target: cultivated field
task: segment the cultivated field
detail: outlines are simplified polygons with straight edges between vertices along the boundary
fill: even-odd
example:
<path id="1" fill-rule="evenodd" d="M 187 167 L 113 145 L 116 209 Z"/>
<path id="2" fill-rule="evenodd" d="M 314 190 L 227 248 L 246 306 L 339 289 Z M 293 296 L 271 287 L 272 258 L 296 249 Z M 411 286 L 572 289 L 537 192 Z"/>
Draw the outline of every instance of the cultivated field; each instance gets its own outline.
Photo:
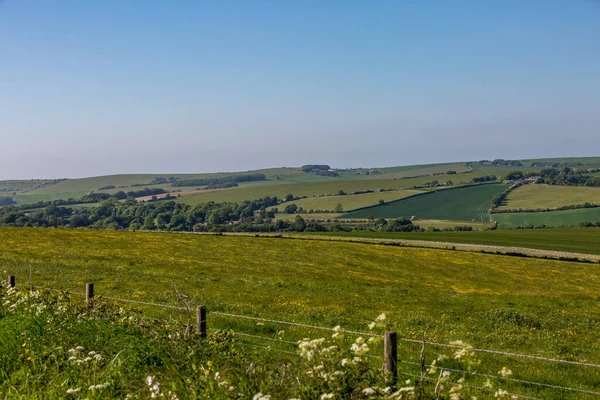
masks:
<path id="1" fill-rule="evenodd" d="M 569 360 L 600 362 L 600 352 L 592 344 L 600 339 L 597 328 L 600 312 L 597 306 L 600 283 L 596 265 L 449 251 L 351 243 L 269 238 L 79 230 L 0 229 L 0 270 L 5 274 L 16 274 L 21 284 L 30 283 L 80 292 L 86 282 L 95 282 L 97 294 L 176 305 L 174 290 L 187 294 L 191 304 L 206 304 L 209 309 L 328 326 L 339 324 L 347 328 L 366 330 L 365 323 L 381 312 L 387 313 L 389 323 L 401 336 L 419 339 L 426 330 L 428 340 L 443 343 L 455 339 L 464 340 L 478 347 L 507 350 Z M 483 355 L 482 372 L 494 374 L 508 362 L 516 377 L 546 383 L 600 389 L 600 375 L 581 368 Z M 210 326 L 228 326 L 265 334 L 282 329 L 270 324 L 250 325 L 212 316 Z M 563 393 L 545 392 L 527 385 L 512 384 L 509 390 L 544 398 L 584 398 Z M 415 361 L 421 348 L 406 342 L 399 350 L 401 359 Z M 290 339 L 304 333 L 285 328 Z M 414 367 L 401 366 L 414 373 Z M 433 354 L 444 350 L 431 348 Z"/>
<path id="2" fill-rule="evenodd" d="M 423 192 L 414 190 L 400 190 L 402 191 L 380 192 L 368 193 L 356 195 L 328 196 L 316 197 L 312 197 L 286 202 L 278 206 L 280 211 L 288 205 L 295 204 L 305 210 L 334 210 L 338 204 L 342 205 L 344 211 L 353 210 L 359 208 L 378 204 L 380 200 L 387 202 L 404 198 Z"/>
<path id="3" fill-rule="evenodd" d="M 583 209 L 563 210 L 547 212 L 536 212 L 506 213 L 492 214 L 492 219 L 498 222 L 498 228 L 505 229 L 518 228 L 532 226 L 536 227 L 541 226 L 555 227 L 566 226 L 576 226 L 583 222 L 596 222 L 600 221 L 600 208 L 585 208 Z"/>
<path id="4" fill-rule="evenodd" d="M 474 219 L 478 221 L 489 221 L 489 208 L 493 199 L 505 189 L 506 185 L 496 184 L 489 184 L 443 190 L 411 197 L 394 202 L 362 209 L 347 213 L 343 217 L 352 218 L 366 218 L 371 216 L 377 218 L 390 218 L 415 216 L 420 219 L 434 219 L 470 221 Z"/>
<path id="5" fill-rule="evenodd" d="M 590 187 L 566 186 L 562 186 L 539 184 L 524 185 L 510 192 L 507 199 L 507 203 L 499 207 L 499 209 L 547 209 L 564 206 L 575 205 L 581 205 L 587 202 L 592 203 L 600 204 L 600 188 Z"/>

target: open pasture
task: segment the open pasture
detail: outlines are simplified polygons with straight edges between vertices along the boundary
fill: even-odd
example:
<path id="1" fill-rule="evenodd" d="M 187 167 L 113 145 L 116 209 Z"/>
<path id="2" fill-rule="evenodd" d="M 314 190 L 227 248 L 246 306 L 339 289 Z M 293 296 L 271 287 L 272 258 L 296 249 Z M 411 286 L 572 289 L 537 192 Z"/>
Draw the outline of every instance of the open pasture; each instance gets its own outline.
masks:
<path id="1" fill-rule="evenodd" d="M 362 209 L 347 213 L 343 217 L 352 218 L 366 218 L 371 216 L 377 218 L 415 217 L 425 219 L 459 220 L 466 221 L 476 220 L 484 222 L 489 221 L 489 208 L 493 199 L 507 187 L 501 184 L 487 184 L 443 190 L 416 196 L 385 204 Z"/>
<path id="2" fill-rule="evenodd" d="M 586 202 L 600 204 L 600 188 L 590 187 L 568 186 L 561 186 L 541 184 L 523 185 L 510 192 L 507 198 L 506 204 L 499 207 L 499 209 L 550 209 L 556 207 L 585 204 Z"/>
<path id="3" fill-rule="evenodd" d="M 589 346 L 599 340 L 600 310 L 598 303 L 600 284 L 597 265 L 460 252 L 314 240 L 81 230 L 39 229 L 5 229 L 0 230 L 0 272 L 17 275 L 20 283 L 81 291 L 86 282 L 95 282 L 97 294 L 130 299 L 176 305 L 174 291 L 187 294 L 190 304 L 204 304 L 212 310 L 328 326 L 339 324 L 347 328 L 365 330 L 367 322 L 380 312 L 387 313 L 389 324 L 403 337 L 419 339 L 425 330 L 429 340 L 441 343 L 460 338 L 476 346 L 579 361 L 600 362 L 597 346 Z M 516 378 L 522 377 L 552 384 L 584 385 L 600 390 L 599 376 L 566 366 L 500 359 L 487 361 L 484 372 L 496 374 L 500 366 L 510 362 Z M 400 357 L 414 360 L 420 348 L 405 344 Z M 211 326 L 227 326 L 233 322 L 211 318 Z M 252 329 L 278 329 L 269 324 Z M 236 326 L 248 330 L 252 326 Z"/>

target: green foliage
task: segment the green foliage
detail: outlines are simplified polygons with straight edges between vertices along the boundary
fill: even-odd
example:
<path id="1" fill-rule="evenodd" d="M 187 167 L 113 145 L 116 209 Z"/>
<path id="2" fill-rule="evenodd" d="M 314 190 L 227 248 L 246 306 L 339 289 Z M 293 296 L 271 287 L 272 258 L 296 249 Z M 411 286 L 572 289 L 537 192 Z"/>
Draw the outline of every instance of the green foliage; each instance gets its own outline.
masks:
<path id="1" fill-rule="evenodd" d="M 16 204 L 16 203 L 12 197 L 0 197 L 0 206 L 6 206 Z"/>
<path id="2" fill-rule="evenodd" d="M 327 171 L 331 169 L 329 165 L 304 165 L 300 168 L 302 172 L 307 172 L 305 173 L 320 171 Z"/>
<path id="3" fill-rule="evenodd" d="M 211 188 L 222 187 L 231 187 L 235 184 L 242 182 L 262 181 L 266 179 L 266 175 L 262 173 L 252 173 L 254 174 L 230 175 L 216 178 L 198 179 L 185 179 L 176 181 L 172 183 L 172 186 L 178 187 L 191 186 L 207 186 Z"/>
<path id="4" fill-rule="evenodd" d="M 154 195 L 168 193 L 164 189 L 160 188 L 144 188 L 144 189 L 133 191 L 121 191 L 114 193 L 114 197 L 118 199 L 123 200 L 129 197 L 133 197 L 133 198 L 150 196 Z"/>

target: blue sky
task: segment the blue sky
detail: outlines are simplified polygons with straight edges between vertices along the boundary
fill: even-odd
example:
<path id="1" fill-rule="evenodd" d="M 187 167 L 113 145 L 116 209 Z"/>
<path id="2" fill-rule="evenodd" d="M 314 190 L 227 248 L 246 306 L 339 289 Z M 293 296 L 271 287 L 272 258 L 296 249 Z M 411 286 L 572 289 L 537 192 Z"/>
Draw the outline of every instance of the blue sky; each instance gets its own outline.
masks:
<path id="1" fill-rule="evenodd" d="M 0 178 L 73 177 L 118 173 L 142 173 L 230 171 L 326 162 L 337 167 L 399 165 L 490 158 L 520 158 L 600 155 L 600 2 L 595 0 L 533 0 L 255 1 L 80 1 L 0 0 L 0 138 L 4 146 L 0 162 Z"/>

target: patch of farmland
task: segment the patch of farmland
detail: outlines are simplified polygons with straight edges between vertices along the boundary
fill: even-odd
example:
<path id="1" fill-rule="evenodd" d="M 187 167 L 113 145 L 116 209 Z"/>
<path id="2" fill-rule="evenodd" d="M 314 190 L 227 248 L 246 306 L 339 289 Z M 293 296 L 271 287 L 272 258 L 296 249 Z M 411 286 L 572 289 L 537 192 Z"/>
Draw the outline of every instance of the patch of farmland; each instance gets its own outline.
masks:
<path id="1" fill-rule="evenodd" d="M 488 211 L 494 198 L 500 194 L 507 186 L 502 184 L 486 184 L 443 190 L 415 196 L 385 204 L 361 209 L 345 214 L 345 218 L 366 218 L 370 217 L 381 218 L 416 217 L 420 219 L 439 219 L 444 220 L 467 221 L 475 220 L 485 222 L 490 220 Z"/>
<path id="2" fill-rule="evenodd" d="M 575 205 L 581 205 L 587 202 L 600 204 L 600 188 L 590 187 L 548 185 L 544 184 L 531 184 L 524 185 L 510 192 L 507 198 L 507 203 L 498 209 L 547 209 L 564 206 Z"/>
<path id="3" fill-rule="evenodd" d="M 341 204 L 342 210 L 346 211 L 378 204 L 381 199 L 385 202 L 392 201 L 408 197 L 416 194 L 423 193 L 422 191 L 412 190 L 402 190 L 400 191 L 379 192 L 349 195 L 345 195 L 312 197 L 296 200 L 284 203 L 278 206 L 280 211 L 288 205 L 295 204 L 305 210 L 327 210 L 331 211 L 335 209 L 338 204 Z"/>
<path id="4" fill-rule="evenodd" d="M 563 210 L 547 212 L 534 212 L 506 213 L 492 214 L 492 219 L 498 222 L 498 228 L 503 229 L 519 228 L 531 226 L 537 227 L 544 226 L 550 227 L 573 226 L 577 226 L 582 222 L 596 222 L 600 221 L 600 208 L 585 208 L 583 209 Z"/>

